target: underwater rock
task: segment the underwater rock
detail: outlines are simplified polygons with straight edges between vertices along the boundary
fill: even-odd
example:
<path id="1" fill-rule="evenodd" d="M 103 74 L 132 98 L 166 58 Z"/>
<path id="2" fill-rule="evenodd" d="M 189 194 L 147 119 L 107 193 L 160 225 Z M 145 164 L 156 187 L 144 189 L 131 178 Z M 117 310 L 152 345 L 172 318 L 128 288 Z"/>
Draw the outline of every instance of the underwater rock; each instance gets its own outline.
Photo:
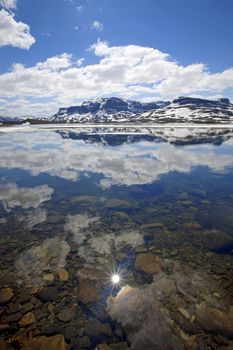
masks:
<path id="1" fill-rule="evenodd" d="M 106 323 L 102 323 L 97 319 L 92 318 L 90 319 L 89 319 L 85 328 L 84 331 L 87 335 L 94 336 L 98 336 L 96 335 L 103 334 L 109 336 L 113 335 L 112 334 L 112 331 L 110 325 Z"/>
<path id="2" fill-rule="evenodd" d="M 0 338 L 0 349 L 3 350 L 8 350 L 13 349 L 9 346 L 11 345 L 4 340 L 6 339 Z"/>
<path id="3" fill-rule="evenodd" d="M 233 238 L 228 234 L 227 233 L 216 230 L 207 230 L 202 233 L 202 242 L 205 248 L 217 252 L 230 252 L 233 248 Z"/>
<path id="4" fill-rule="evenodd" d="M 101 288 L 100 286 L 95 283 L 96 282 L 88 278 L 79 278 L 78 295 L 78 299 L 85 304 L 91 303 L 96 301 L 100 298 Z"/>
<path id="5" fill-rule="evenodd" d="M 14 294 L 12 288 L 5 288 L 0 290 L 0 305 L 4 305 L 10 302 L 10 301 L 13 297 Z"/>
<path id="6" fill-rule="evenodd" d="M 43 302 L 52 301 L 56 301 L 58 299 L 59 295 L 58 291 L 56 287 L 50 286 L 52 287 L 46 287 L 38 291 L 38 298 Z"/>
<path id="7" fill-rule="evenodd" d="M 75 315 L 77 309 L 74 305 L 70 305 L 72 306 L 69 306 L 61 310 L 57 315 L 58 320 L 59 320 L 66 323 L 72 320 Z"/>
<path id="8" fill-rule="evenodd" d="M 123 208 L 126 209 L 130 208 L 134 206 L 131 202 L 125 200 L 119 199 L 110 199 L 105 202 L 105 207 L 109 209 L 119 208 Z"/>
<path id="9" fill-rule="evenodd" d="M 69 280 L 69 275 L 68 271 L 64 268 L 62 268 L 58 270 L 58 273 L 60 281 L 65 282 Z"/>
<path id="10" fill-rule="evenodd" d="M 54 277 L 53 274 L 47 274 L 43 276 L 43 280 L 48 281 L 46 282 L 50 282 L 54 281 Z"/>
<path id="11" fill-rule="evenodd" d="M 137 255 L 135 263 L 135 268 L 140 270 L 148 274 L 155 274 L 161 271 L 162 270 L 161 261 L 159 257 L 159 256 L 149 253 L 142 253 Z"/>
<path id="12" fill-rule="evenodd" d="M 204 305 L 200 305 L 196 306 L 196 318 L 199 325 L 206 331 L 216 335 L 221 334 L 225 336 L 230 339 L 233 339 L 233 313 L 228 313 L 218 309 L 212 307 L 208 307 Z"/>
<path id="13" fill-rule="evenodd" d="M 35 338 L 22 350 L 66 350 L 66 346 L 65 341 L 63 335 L 56 335 L 51 337 L 41 336 Z"/>
<path id="14" fill-rule="evenodd" d="M 19 276 L 27 284 L 39 286 L 45 284 L 43 277 L 45 271 L 56 272 L 65 265 L 66 257 L 70 250 L 69 244 L 61 237 L 55 237 L 44 240 L 39 246 L 33 247 L 27 250 L 20 254 L 18 259 L 16 259 L 15 266 Z"/>
<path id="15" fill-rule="evenodd" d="M 19 322 L 19 327 L 23 328 L 31 325 L 36 322 L 36 320 L 35 316 L 33 312 L 28 312 L 30 313 L 25 314 Z"/>
<path id="16" fill-rule="evenodd" d="M 155 223 L 144 224 L 140 227 L 143 229 L 151 229 L 164 228 L 164 224 L 161 222 L 153 222 Z"/>
<path id="17" fill-rule="evenodd" d="M 14 347 L 14 348 L 19 349 L 24 348 L 32 339 L 32 331 L 30 330 L 26 330 L 23 328 L 22 328 L 15 334 L 14 335 L 11 342 Z M 1 350 L 1 346 L 0 348 Z"/>

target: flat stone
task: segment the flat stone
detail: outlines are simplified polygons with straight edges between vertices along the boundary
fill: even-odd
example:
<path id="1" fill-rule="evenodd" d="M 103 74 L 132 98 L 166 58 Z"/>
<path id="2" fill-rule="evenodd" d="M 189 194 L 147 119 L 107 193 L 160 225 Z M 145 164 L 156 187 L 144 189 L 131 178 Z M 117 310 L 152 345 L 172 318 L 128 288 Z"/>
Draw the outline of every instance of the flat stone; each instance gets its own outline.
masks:
<path id="1" fill-rule="evenodd" d="M 59 334 L 63 331 L 62 330 L 60 326 L 56 324 L 45 325 L 41 330 L 41 333 L 42 335 L 51 336 Z"/>
<path id="2" fill-rule="evenodd" d="M 78 295 L 78 299 L 84 303 L 85 304 L 91 303 L 96 301 L 99 300 L 101 292 L 101 287 L 95 283 L 96 282 L 91 279 L 87 278 L 79 278 Z"/>
<path id="3" fill-rule="evenodd" d="M 136 269 L 140 270 L 148 274 L 155 274 L 161 271 L 162 270 L 161 263 L 159 256 L 149 253 L 140 253 L 142 254 L 138 254 L 136 258 L 135 265 Z"/>
<path id="4" fill-rule="evenodd" d="M 64 282 L 69 280 L 69 275 L 68 271 L 64 268 L 60 268 L 62 269 L 59 269 L 58 273 L 60 281 Z"/>
<path id="5" fill-rule="evenodd" d="M 53 282 L 54 281 L 54 277 L 53 274 L 49 273 L 50 274 L 46 274 L 43 276 L 43 280 L 47 281 L 48 282 Z"/>
<path id="6" fill-rule="evenodd" d="M 105 344 L 99 344 L 98 346 L 97 344 L 96 350 L 112 350 L 112 349 L 109 345 Z"/>
<path id="7" fill-rule="evenodd" d="M 23 304 L 31 300 L 32 298 L 32 296 L 29 291 L 22 291 L 20 295 L 18 299 L 17 297 L 17 303 L 22 304 Z"/>
<path id="8" fill-rule="evenodd" d="M 7 310 L 7 314 L 13 314 L 21 311 L 22 307 L 22 305 L 18 303 L 14 303 L 16 304 L 10 304 Z"/>
<path id="9" fill-rule="evenodd" d="M 10 350 L 10 345 L 2 338 L 0 338 L 0 349 L 3 350 Z"/>
<path id="10" fill-rule="evenodd" d="M 102 323 L 97 319 L 89 319 L 85 328 L 85 333 L 91 336 L 96 336 L 100 334 L 105 334 L 103 335 L 111 336 L 112 335 L 112 331 L 110 325 L 106 323 Z"/>
<path id="11" fill-rule="evenodd" d="M 59 334 L 51 337 L 41 336 L 35 338 L 22 350 L 66 350 L 66 344 L 63 335 Z"/>
<path id="12" fill-rule="evenodd" d="M 12 324 L 10 323 L 18 322 L 22 317 L 23 316 L 21 312 L 13 314 L 12 314 L 8 316 L 4 319 L 4 322 L 7 323 Z"/>
<path id="13" fill-rule="evenodd" d="M 21 328 L 29 326 L 36 322 L 36 320 L 35 316 L 33 312 L 28 312 L 30 313 L 25 314 L 19 322 L 19 325 Z"/>
<path id="14" fill-rule="evenodd" d="M 118 342 L 120 343 L 115 343 L 109 344 L 110 348 L 113 350 L 126 350 L 128 349 L 128 345 L 127 342 Z"/>
<path id="15" fill-rule="evenodd" d="M 77 345 L 79 350 L 79 348 L 81 349 L 85 349 L 90 347 L 91 346 L 91 342 L 89 338 L 86 336 L 83 337 L 77 340 Z"/>
<path id="16" fill-rule="evenodd" d="M 75 326 L 71 326 L 73 325 L 70 326 L 66 328 L 65 327 L 64 334 L 65 338 L 68 342 L 69 341 L 73 338 L 79 335 L 80 333 L 80 329 Z"/>
<path id="17" fill-rule="evenodd" d="M 0 290 L 0 304 L 3 305 L 7 304 L 12 299 L 14 294 L 12 288 L 5 288 Z"/>
<path id="18" fill-rule="evenodd" d="M 30 330 L 21 329 L 15 334 L 14 335 L 12 339 L 12 344 L 15 348 L 20 349 L 25 347 L 32 339 L 32 331 Z"/>
<path id="19" fill-rule="evenodd" d="M 72 306 L 69 306 L 63 309 L 57 314 L 57 318 L 61 321 L 66 323 L 67 322 L 71 321 L 75 315 L 77 309 L 74 305 L 70 305 Z"/>
<path id="20" fill-rule="evenodd" d="M 28 302 L 24 304 L 23 305 L 21 309 L 21 312 L 24 314 L 30 312 L 33 308 L 33 304 L 30 302 Z"/>
<path id="21" fill-rule="evenodd" d="M 164 226 L 164 224 L 160 222 L 153 222 L 155 223 L 144 224 L 140 227 L 143 229 L 152 229 L 163 228 Z"/>
<path id="22" fill-rule="evenodd" d="M 59 298 L 59 294 L 57 288 L 52 286 L 53 287 L 46 287 L 40 290 L 39 289 L 38 295 L 37 293 L 39 299 L 43 302 L 51 301 L 55 301 Z"/>
<path id="23" fill-rule="evenodd" d="M 206 307 L 202 305 L 198 305 L 196 309 L 196 319 L 201 328 L 208 332 L 212 333 L 213 334 L 218 335 L 220 334 L 225 336 L 230 339 L 233 339 L 233 315 L 218 309 L 210 307 Z"/>

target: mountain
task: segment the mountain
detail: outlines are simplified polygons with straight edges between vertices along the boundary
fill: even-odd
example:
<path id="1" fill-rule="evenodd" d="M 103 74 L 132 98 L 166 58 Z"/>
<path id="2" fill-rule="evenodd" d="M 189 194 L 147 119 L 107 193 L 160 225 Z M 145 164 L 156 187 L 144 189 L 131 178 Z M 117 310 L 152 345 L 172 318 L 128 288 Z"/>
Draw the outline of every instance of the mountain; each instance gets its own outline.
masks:
<path id="1" fill-rule="evenodd" d="M 96 99 L 84 102 L 79 106 L 74 106 L 66 108 L 60 108 L 59 110 L 50 120 L 54 122 L 80 122 L 84 123 L 89 122 L 93 123 L 104 122 L 129 122 L 134 121 L 134 118 L 142 113 L 159 109 L 170 104 L 170 102 L 166 102 L 160 101 L 153 103 L 144 103 L 117 98 L 112 97 L 110 98 L 104 98 Z"/>
<path id="2" fill-rule="evenodd" d="M 135 121 L 140 122 L 148 122 L 148 121 L 156 123 L 196 123 L 200 124 L 229 123 L 233 123 L 233 106 L 227 98 L 222 98 L 218 100 L 207 100 L 198 98 L 184 97 L 180 97 L 176 99 L 170 104 L 161 108 L 156 110 L 143 113 L 135 118 Z"/>
<path id="3" fill-rule="evenodd" d="M 180 97 L 172 102 L 165 102 L 161 101 L 153 103 L 144 103 L 117 98 L 104 98 L 92 100 L 83 103 L 79 106 L 74 106 L 67 108 L 62 108 L 49 120 L 53 122 L 65 122 L 88 123 L 125 123 L 136 122 L 171 123 L 228 123 L 233 122 L 233 106 L 227 98 L 222 98 L 218 100 L 207 100 L 198 98 L 184 97 Z"/>
<path id="4" fill-rule="evenodd" d="M 233 129 L 229 129 L 221 128 L 222 129 L 208 127 L 208 128 L 186 128 L 179 129 L 169 128 L 156 128 L 144 127 L 140 129 L 132 127 L 118 127 L 114 128 L 114 132 L 107 128 L 86 128 L 84 132 L 82 129 L 75 128 L 70 130 L 57 130 L 56 133 L 60 135 L 64 139 L 68 139 L 76 141 L 83 141 L 89 144 L 100 144 L 103 146 L 120 146 L 120 145 L 138 142 L 144 142 L 146 141 L 155 143 L 166 142 L 178 146 L 202 144 L 209 144 L 220 145 L 230 139 L 233 139 Z"/>

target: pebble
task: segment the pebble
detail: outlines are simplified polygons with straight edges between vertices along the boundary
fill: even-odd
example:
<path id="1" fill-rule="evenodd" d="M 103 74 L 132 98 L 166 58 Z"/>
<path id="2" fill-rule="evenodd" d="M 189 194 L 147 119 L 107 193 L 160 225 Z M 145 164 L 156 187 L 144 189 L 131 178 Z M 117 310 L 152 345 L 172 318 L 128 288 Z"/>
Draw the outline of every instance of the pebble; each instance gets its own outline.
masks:
<path id="1" fill-rule="evenodd" d="M 19 325 L 21 328 L 29 326 L 36 322 L 36 320 L 35 316 L 33 312 L 28 312 L 30 313 L 25 314 L 19 322 Z"/>
<path id="2" fill-rule="evenodd" d="M 60 281 L 63 282 L 65 282 L 69 280 L 69 275 L 68 271 L 64 268 L 60 268 L 62 269 L 59 269 L 58 273 Z"/>
<path id="3" fill-rule="evenodd" d="M 12 288 L 5 288 L 1 290 L 0 291 L 0 305 L 4 305 L 10 302 L 10 301 L 13 297 L 14 294 Z"/>

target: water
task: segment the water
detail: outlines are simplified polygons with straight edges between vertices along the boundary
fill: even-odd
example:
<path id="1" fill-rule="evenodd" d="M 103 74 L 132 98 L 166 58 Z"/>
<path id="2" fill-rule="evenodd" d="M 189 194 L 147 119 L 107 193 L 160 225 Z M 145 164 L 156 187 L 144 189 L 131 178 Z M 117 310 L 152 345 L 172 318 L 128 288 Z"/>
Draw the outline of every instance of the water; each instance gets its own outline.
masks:
<path id="1" fill-rule="evenodd" d="M 232 281 L 233 263 L 233 130 L 150 130 L 145 128 L 141 130 L 77 130 L 65 130 L 0 133 L 0 268 L 0 330 L 6 340 L 12 341 L 13 348 L 23 348 L 22 342 L 27 343 L 29 330 L 33 338 L 41 335 L 52 336 L 62 333 L 70 349 L 88 348 L 93 349 L 99 344 L 113 344 L 121 349 L 213 349 L 230 347 L 233 334 L 233 285 Z M 111 278 L 114 272 L 120 274 L 120 284 L 113 285 Z"/>

